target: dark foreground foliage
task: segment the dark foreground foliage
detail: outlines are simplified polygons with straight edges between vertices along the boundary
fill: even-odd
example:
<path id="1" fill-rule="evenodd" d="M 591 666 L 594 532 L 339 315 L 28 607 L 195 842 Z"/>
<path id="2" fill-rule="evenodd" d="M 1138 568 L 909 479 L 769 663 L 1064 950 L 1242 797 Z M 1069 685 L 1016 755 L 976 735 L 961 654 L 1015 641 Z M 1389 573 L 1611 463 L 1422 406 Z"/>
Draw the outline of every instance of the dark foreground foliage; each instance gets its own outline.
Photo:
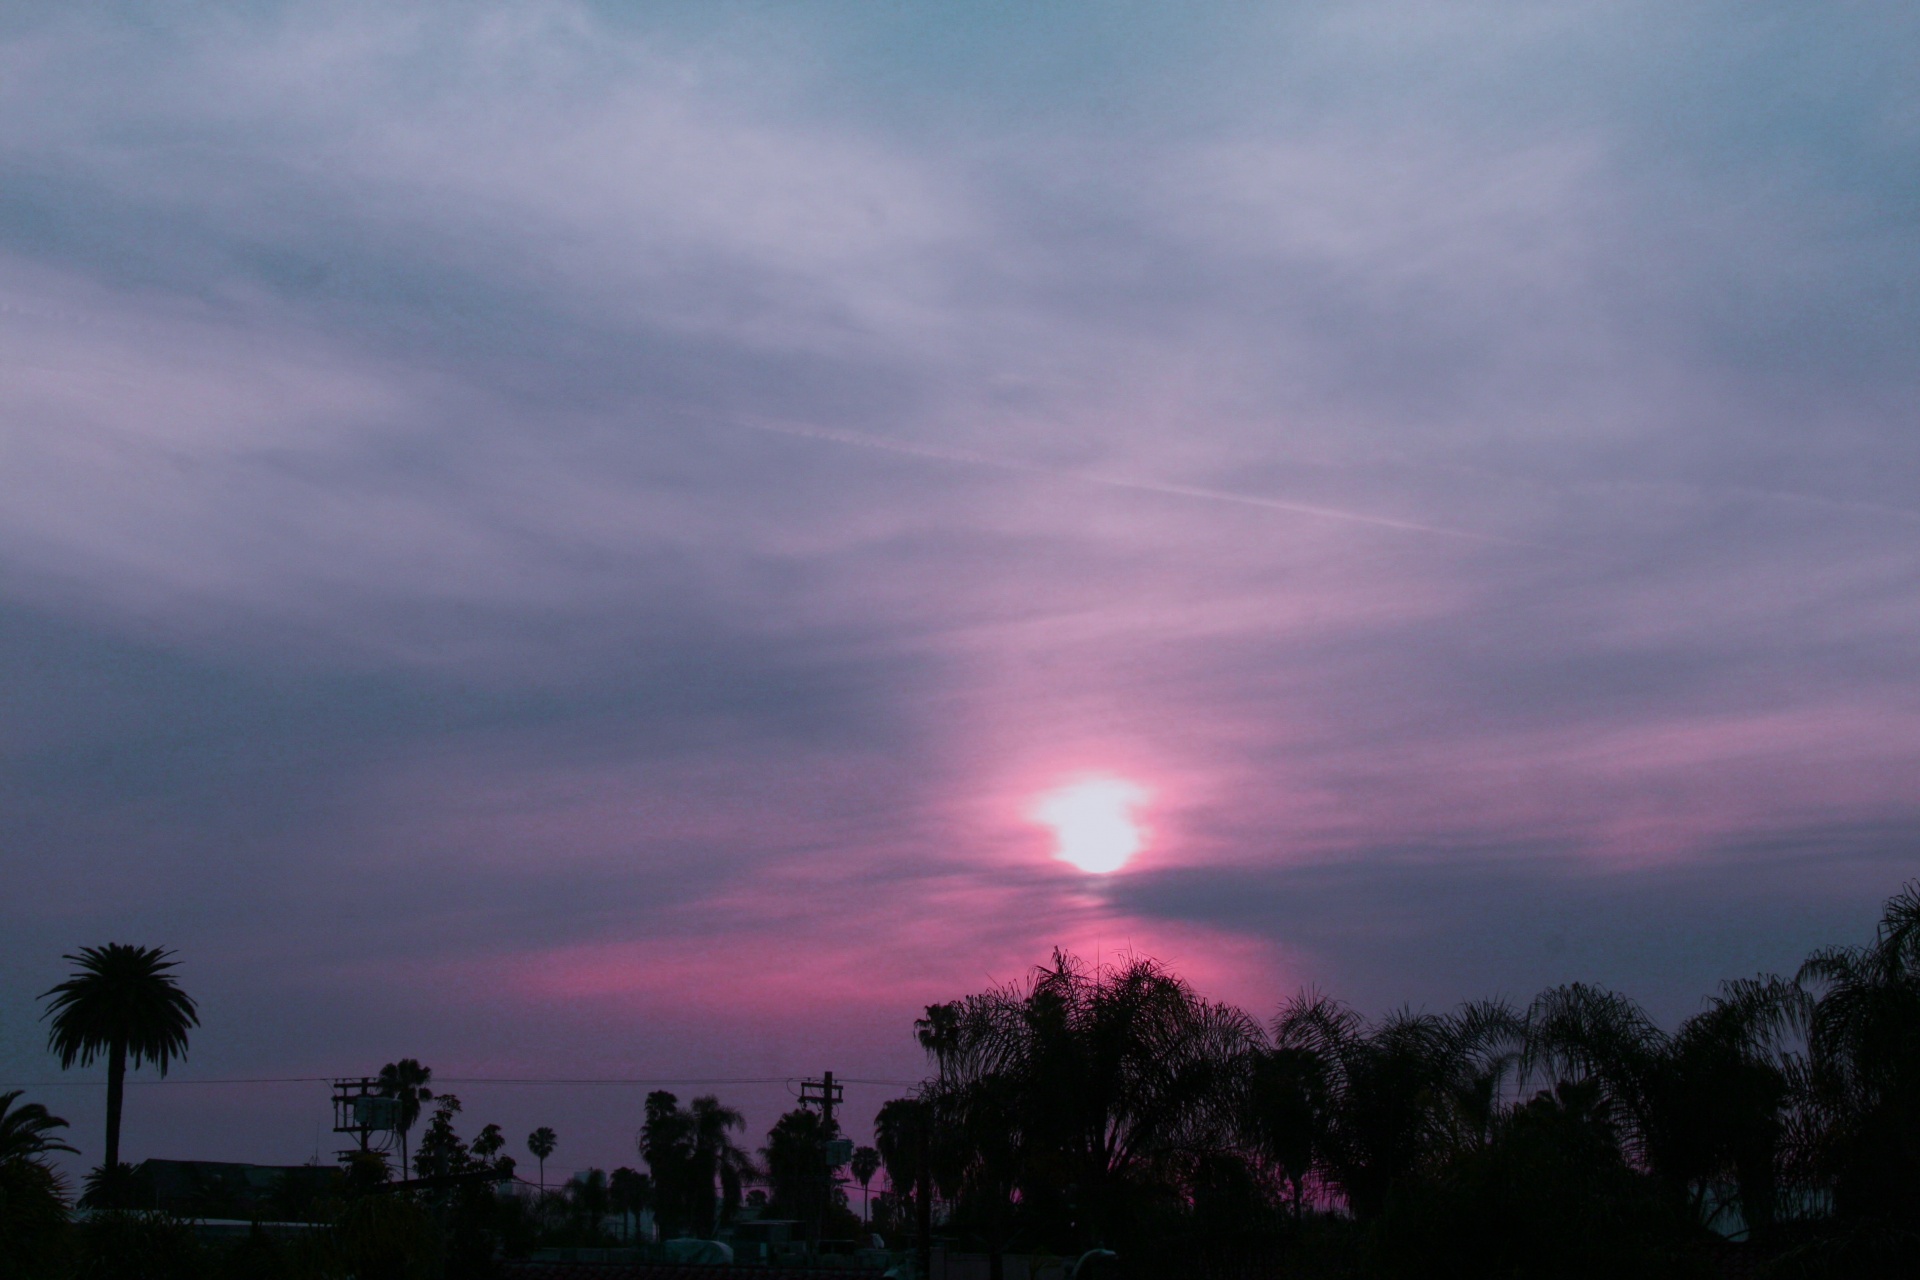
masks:
<path id="1" fill-rule="evenodd" d="M 600 1247 L 633 1241 L 644 1210 L 668 1236 L 725 1234 L 754 1214 L 794 1221 L 801 1239 L 852 1241 L 866 1230 L 834 1172 L 845 1162 L 862 1188 L 882 1168 L 888 1188 L 872 1199 L 872 1228 L 924 1259 L 934 1247 L 985 1254 L 994 1280 L 1010 1254 L 1091 1257 L 1077 1280 L 1600 1280 L 1890 1280 L 1920 1271 L 1920 885 L 1891 899 L 1871 942 L 1819 951 L 1793 976 L 1731 981 L 1671 1032 L 1622 994 L 1577 983 L 1545 991 L 1524 1008 L 1483 1001 L 1441 1015 L 1403 1009 L 1374 1021 L 1311 991 L 1285 1004 L 1269 1024 L 1202 996 L 1150 959 L 1090 969 L 1061 953 L 1024 982 L 930 1007 L 915 1029 L 934 1072 L 917 1093 L 880 1109 L 873 1148 L 855 1155 L 832 1120 L 804 1107 L 779 1118 L 757 1162 L 735 1138 L 745 1121 L 716 1098 L 650 1094 L 636 1148 L 648 1170 L 589 1171 L 538 1197 L 500 1196 L 494 1184 L 514 1174 L 498 1125 L 461 1139 L 459 1098 L 426 1090 L 427 1069 L 406 1061 L 416 1099 L 434 1104 L 400 1189 L 377 1156 L 353 1163 L 303 1230 L 265 1230 L 210 1244 L 188 1222 L 145 1207 L 138 1171 L 106 1164 L 85 1179 L 79 1199 L 49 1163 L 67 1123 L 15 1094 L 0 1095 L 0 1280 L 493 1280 L 536 1244 Z M 531 1155 L 552 1154 L 552 1133 L 537 1129 Z"/>
<path id="2" fill-rule="evenodd" d="M 987 1255 L 996 1277 L 1004 1255 L 1114 1249 L 1121 1274 L 1145 1276 L 1433 1277 L 1771 1276 L 1786 1280 L 1920 1275 L 1920 885 L 1891 899 L 1871 943 L 1816 952 L 1795 976 L 1731 981 L 1671 1033 L 1620 993 L 1578 984 L 1547 990 L 1524 1009 L 1487 1001 L 1439 1015 L 1404 1010 L 1371 1022 L 1335 1000 L 1304 992 L 1264 1026 L 1235 1008 L 1207 1001 L 1149 959 L 1090 969 L 1061 953 L 1029 980 L 930 1008 L 916 1028 L 935 1072 L 917 1095 L 883 1109 L 877 1143 L 893 1185 L 876 1217 L 900 1241 L 936 1236 Z"/>

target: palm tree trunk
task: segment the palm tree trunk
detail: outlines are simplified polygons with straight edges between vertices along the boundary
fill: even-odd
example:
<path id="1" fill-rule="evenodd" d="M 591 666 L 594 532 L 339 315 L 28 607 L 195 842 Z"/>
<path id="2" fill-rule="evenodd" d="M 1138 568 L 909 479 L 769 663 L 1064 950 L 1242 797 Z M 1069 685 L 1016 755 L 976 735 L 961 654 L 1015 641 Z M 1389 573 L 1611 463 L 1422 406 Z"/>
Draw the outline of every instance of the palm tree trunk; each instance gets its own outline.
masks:
<path id="1" fill-rule="evenodd" d="M 110 1171 L 118 1167 L 126 1065 L 126 1045 L 123 1039 L 116 1038 L 110 1045 L 108 1065 L 105 1168 Z"/>

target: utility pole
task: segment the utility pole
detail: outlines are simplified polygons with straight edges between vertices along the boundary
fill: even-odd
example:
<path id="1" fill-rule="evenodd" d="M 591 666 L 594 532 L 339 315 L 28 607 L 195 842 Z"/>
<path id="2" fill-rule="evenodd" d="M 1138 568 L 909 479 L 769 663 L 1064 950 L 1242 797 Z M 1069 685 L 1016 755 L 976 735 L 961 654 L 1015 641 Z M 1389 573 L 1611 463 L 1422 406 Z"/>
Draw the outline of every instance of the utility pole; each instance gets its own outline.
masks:
<path id="1" fill-rule="evenodd" d="M 818 1106 L 821 1116 L 822 1150 L 821 1187 L 814 1229 L 815 1246 L 824 1235 L 824 1221 L 833 1194 L 833 1170 L 837 1163 L 844 1163 L 844 1159 L 836 1161 L 835 1157 L 844 1154 L 837 1149 L 845 1145 L 838 1139 L 833 1108 L 843 1100 L 843 1086 L 835 1081 L 832 1071 L 825 1071 L 820 1079 L 802 1080 L 799 1100 L 803 1107 Z"/>
<path id="2" fill-rule="evenodd" d="M 352 1135 L 357 1145 L 356 1150 L 339 1152 L 339 1157 L 344 1163 L 350 1156 L 371 1154 L 371 1135 L 376 1132 L 392 1132 L 397 1126 L 397 1101 L 380 1093 L 380 1082 L 374 1077 L 333 1079 L 334 1132 Z"/>
<path id="3" fill-rule="evenodd" d="M 836 1082 L 833 1071 L 825 1071 L 820 1079 L 808 1079 L 801 1082 L 800 1102 L 802 1106 L 819 1106 L 824 1128 L 830 1130 L 834 1127 L 834 1109 L 843 1099 L 843 1085 Z"/>

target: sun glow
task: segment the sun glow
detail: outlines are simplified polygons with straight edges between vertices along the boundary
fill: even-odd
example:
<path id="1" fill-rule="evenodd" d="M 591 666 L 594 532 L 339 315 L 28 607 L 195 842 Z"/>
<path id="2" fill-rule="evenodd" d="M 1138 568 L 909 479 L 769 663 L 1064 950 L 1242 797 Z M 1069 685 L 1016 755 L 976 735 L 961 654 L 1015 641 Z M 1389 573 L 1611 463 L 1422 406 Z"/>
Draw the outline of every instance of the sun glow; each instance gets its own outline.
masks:
<path id="1" fill-rule="evenodd" d="M 1044 798 L 1033 813 L 1036 821 L 1053 829 L 1058 844 L 1054 856 L 1089 874 L 1109 874 L 1123 868 L 1144 845 L 1144 836 L 1130 812 L 1143 796 L 1138 788 L 1119 780 L 1097 779 L 1073 784 Z"/>

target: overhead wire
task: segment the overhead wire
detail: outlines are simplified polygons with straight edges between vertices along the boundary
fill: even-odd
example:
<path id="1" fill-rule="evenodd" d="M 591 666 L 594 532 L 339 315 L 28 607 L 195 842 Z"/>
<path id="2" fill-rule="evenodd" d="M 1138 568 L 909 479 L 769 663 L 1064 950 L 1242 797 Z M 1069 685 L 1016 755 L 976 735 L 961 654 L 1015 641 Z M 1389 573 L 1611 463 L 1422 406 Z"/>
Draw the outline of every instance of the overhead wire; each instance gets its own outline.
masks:
<path id="1" fill-rule="evenodd" d="M 730 1086 L 790 1085 L 800 1077 L 608 1077 L 458 1076 L 434 1076 L 433 1084 L 560 1086 L 641 1086 L 645 1085 Z M 172 1078 L 129 1078 L 124 1082 L 130 1086 L 205 1086 L 309 1084 L 331 1084 L 338 1080 L 362 1078 L 357 1076 L 282 1076 L 274 1077 Z M 31 1089 L 71 1087 L 100 1087 L 104 1081 L 84 1079 L 0 1082 L 0 1089 Z M 914 1079 L 835 1077 L 837 1082 L 867 1086 L 912 1087 L 922 1082 Z"/>

